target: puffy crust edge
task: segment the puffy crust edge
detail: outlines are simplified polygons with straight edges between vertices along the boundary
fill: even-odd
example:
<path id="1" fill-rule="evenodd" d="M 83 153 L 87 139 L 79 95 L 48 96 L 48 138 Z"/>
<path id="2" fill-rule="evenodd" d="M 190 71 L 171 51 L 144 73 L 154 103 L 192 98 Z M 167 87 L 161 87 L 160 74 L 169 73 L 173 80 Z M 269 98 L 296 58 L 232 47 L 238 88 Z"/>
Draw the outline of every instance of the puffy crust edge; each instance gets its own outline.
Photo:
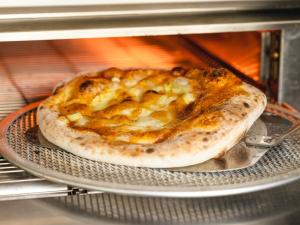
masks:
<path id="1" fill-rule="evenodd" d="M 220 119 L 220 126 L 217 131 L 209 132 L 198 129 L 187 132 L 166 140 L 162 142 L 149 145 L 133 144 L 116 145 L 107 143 L 101 136 L 96 133 L 87 131 L 78 131 L 67 126 L 67 120 L 60 117 L 56 111 L 48 107 L 42 102 L 38 109 L 38 121 L 39 127 L 43 135 L 47 140 L 73 154 L 93 160 L 122 165 L 142 167 L 160 168 L 181 167 L 197 164 L 203 162 L 212 158 L 216 158 L 223 154 L 237 143 L 244 135 L 264 110 L 266 106 L 266 96 L 260 91 L 249 84 L 243 83 L 243 88 L 251 95 L 247 96 L 234 96 L 225 104 L 220 109 L 223 115 Z"/>

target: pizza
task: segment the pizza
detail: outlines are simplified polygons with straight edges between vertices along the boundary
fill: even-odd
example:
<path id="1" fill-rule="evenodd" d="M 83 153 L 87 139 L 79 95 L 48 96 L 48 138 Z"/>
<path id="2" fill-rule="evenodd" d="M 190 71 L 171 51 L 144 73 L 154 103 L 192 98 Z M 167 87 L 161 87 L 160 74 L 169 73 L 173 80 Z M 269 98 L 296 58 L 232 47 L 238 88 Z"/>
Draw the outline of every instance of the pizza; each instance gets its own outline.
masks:
<path id="1" fill-rule="evenodd" d="M 170 70 L 140 69 L 124 70 L 111 68 L 104 71 L 84 73 L 56 89 L 53 94 L 38 106 L 38 122 L 41 133 L 47 140 L 69 152 L 88 159 L 115 164 L 131 166 L 158 168 L 180 167 L 197 164 L 212 158 L 220 157 L 240 140 L 264 110 L 266 103 L 266 96 L 258 89 L 242 81 L 231 72 L 223 68 L 197 69 L 199 68 L 184 69 L 179 66 Z"/>

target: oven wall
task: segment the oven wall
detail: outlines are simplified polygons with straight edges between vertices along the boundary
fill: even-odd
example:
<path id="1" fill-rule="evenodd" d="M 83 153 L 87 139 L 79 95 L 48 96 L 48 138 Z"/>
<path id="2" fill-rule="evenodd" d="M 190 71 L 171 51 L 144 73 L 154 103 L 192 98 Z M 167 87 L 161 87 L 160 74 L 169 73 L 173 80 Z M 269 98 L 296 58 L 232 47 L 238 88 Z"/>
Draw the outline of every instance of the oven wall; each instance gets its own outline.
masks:
<path id="1" fill-rule="evenodd" d="M 261 40 L 261 32 L 227 32 L 225 33 L 217 33 L 197 35 L 188 35 L 187 37 L 189 38 L 198 45 L 221 60 L 226 64 L 233 68 L 237 71 L 247 76 L 256 81 L 260 82 L 260 74 Z"/>
<path id="2" fill-rule="evenodd" d="M 100 70 L 113 66 L 123 68 L 130 68 L 134 67 L 151 68 L 156 67 L 167 69 L 175 66 L 192 67 L 200 67 L 229 65 L 239 73 L 268 86 L 269 82 L 264 82 L 260 69 L 260 53 L 265 51 L 266 59 L 271 59 L 269 45 L 261 49 L 260 42 L 260 32 L 240 32 L 236 33 L 202 34 L 192 35 L 112 38 L 79 39 L 21 42 L 0 42 L 0 84 L 2 88 L 0 92 L 0 119 L 9 113 L 27 103 L 44 97 L 50 94 L 52 89 L 58 81 L 62 81 L 67 77 L 72 77 L 75 73 L 91 70 Z M 300 92 L 300 78 L 299 74 L 300 68 L 300 29 L 298 26 L 281 32 L 280 70 L 276 80 L 276 89 L 273 96 L 281 102 L 286 102 L 300 110 L 300 101 L 295 98 Z M 270 78 L 269 71 L 264 75 Z M 262 65 L 268 65 L 265 61 Z"/>
<path id="3" fill-rule="evenodd" d="M 206 54 L 199 49 L 195 50 L 195 46 L 181 36 L 152 36 L 150 37 L 133 37 L 111 38 L 77 39 L 42 41 L 0 42 L 0 120 L 9 113 L 16 110 L 29 103 L 44 98 L 50 94 L 54 86 L 58 83 L 71 78 L 79 72 L 101 70 L 111 67 L 118 67 L 123 69 L 130 68 L 153 68 L 170 69 L 175 66 L 192 67 L 196 67 L 219 66 L 218 61 L 213 60 Z"/>
<path id="4" fill-rule="evenodd" d="M 280 68 L 278 100 L 280 102 L 286 102 L 294 107 L 298 110 L 300 110 L 300 26 L 298 25 L 293 26 L 293 27 L 283 30 L 281 36 L 281 49 Z"/>

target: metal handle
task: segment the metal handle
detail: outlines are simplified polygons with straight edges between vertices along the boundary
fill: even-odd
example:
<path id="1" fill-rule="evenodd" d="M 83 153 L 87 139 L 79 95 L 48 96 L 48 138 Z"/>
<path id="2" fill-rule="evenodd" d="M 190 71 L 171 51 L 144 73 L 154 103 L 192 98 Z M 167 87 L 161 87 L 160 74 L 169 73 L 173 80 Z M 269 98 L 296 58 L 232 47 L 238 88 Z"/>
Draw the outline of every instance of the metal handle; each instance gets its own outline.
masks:
<path id="1" fill-rule="evenodd" d="M 295 126 L 291 128 L 288 132 L 280 136 L 265 136 L 255 135 L 249 136 L 245 138 L 245 142 L 247 145 L 259 147 L 272 147 L 277 145 L 281 143 L 287 136 L 291 135 L 295 132 L 299 130 L 300 126 L 300 124 L 296 124 Z"/>

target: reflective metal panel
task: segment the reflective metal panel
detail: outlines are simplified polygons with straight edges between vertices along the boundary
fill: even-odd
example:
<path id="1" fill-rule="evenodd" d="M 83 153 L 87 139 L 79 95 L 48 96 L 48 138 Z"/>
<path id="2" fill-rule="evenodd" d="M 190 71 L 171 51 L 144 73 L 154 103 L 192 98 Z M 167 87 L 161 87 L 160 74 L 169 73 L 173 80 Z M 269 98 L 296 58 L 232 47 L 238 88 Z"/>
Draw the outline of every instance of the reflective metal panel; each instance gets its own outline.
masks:
<path id="1" fill-rule="evenodd" d="M 279 102 L 286 102 L 293 106 L 300 111 L 300 97 L 299 99 L 300 91 L 300 25 L 295 25 L 289 29 L 285 29 L 282 31 L 281 46 L 281 51 L 280 74 L 279 87 L 278 98 Z"/>
<path id="2" fill-rule="evenodd" d="M 6 19 L 0 20 L 0 41 L 37 40 L 62 39 L 78 38 L 99 37 L 141 36 L 150 35 L 188 34 L 199 33 L 227 32 L 242 31 L 250 31 L 266 29 L 270 30 L 286 28 L 296 24 L 300 23 L 300 15 L 299 10 L 287 11 L 272 11 L 244 12 L 214 13 L 209 14 L 197 13 L 176 13 L 168 15 L 163 13 L 159 15 L 137 15 L 135 14 L 123 16 L 114 16 L 104 15 L 76 17 L 63 18 L 65 17 L 46 18 Z"/>

